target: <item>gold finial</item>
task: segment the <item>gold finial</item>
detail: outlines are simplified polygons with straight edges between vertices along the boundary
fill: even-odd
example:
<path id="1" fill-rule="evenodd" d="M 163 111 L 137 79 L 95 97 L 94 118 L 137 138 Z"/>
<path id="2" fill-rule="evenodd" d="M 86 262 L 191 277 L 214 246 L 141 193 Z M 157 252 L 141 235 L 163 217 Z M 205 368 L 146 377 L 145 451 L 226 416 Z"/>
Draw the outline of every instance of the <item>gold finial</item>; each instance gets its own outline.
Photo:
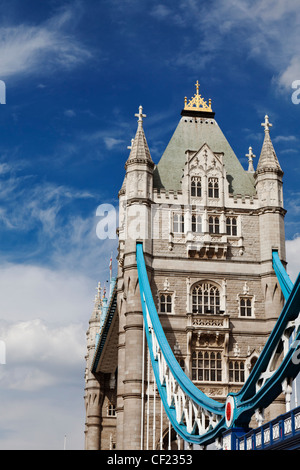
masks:
<path id="1" fill-rule="evenodd" d="M 209 99 L 209 104 L 203 99 L 199 93 L 199 89 L 200 85 L 198 81 L 198 79 L 195 85 L 196 87 L 196 93 L 192 99 L 187 104 L 187 100 L 186 96 L 184 101 L 185 103 L 184 109 L 187 110 L 199 111 L 212 112 L 211 103 L 211 99 Z"/>

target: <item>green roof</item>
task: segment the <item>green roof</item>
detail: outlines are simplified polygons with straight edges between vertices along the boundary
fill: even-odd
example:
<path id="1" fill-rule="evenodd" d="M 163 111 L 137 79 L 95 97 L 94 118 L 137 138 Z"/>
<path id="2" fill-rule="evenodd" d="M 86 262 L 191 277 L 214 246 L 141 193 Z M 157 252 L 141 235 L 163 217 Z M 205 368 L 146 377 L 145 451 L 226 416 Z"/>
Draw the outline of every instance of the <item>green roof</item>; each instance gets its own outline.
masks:
<path id="1" fill-rule="evenodd" d="M 171 139 L 154 171 L 154 188 L 177 191 L 181 190 L 181 182 L 186 159 L 185 150 L 192 150 L 197 151 L 206 143 L 214 153 L 224 153 L 224 161 L 230 193 L 234 195 L 246 195 L 253 196 L 255 191 L 253 174 L 247 173 L 243 168 L 220 128 L 215 119 L 183 116 L 180 121 Z"/>

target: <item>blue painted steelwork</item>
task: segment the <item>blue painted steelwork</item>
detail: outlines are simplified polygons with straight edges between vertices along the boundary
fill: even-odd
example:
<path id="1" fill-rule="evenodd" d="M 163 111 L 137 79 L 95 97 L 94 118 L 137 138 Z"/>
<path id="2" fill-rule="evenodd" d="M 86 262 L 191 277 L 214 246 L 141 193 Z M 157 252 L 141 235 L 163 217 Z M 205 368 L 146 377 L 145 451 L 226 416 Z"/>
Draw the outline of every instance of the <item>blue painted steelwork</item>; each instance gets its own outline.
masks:
<path id="1" fill-rule="evenodd" d="M 281 262 L 277 251 L 273 251 L 272 253 L 273 267 L 280 285 L 283 294 L 286 300 L 287 300 L 292 290 L 293 286 L 293 284 L 288 275 Z"/>
<path id="2" fill-rule="evenodd" d="M 177 433 L 185 440 L 191 443 L 202 444 L 202 441 L 211 442 L 226 428 L 224 415 L 225 409 L 224 404 L 218 402 L 208 397 L 194 385 L 192 381 L 185 374 L 178 363 L 172 351 L 166 338 L 159 319 L 153 299 L 146 269 L 143 252 L 143 247 L 141 243 L 137 243 L 137 249 L 136 253 L 139 282 L 141 298 L 146 335 L 153 369 L 159 393 L 168 417 Z M 156 336 L 163 355 L 171 372 L 179 386 L 189 398 L 191 400 L 208 411 L 217 415 L 220 415 L 221 419 L 217 427 L 207 432 L 205 436 L 187 433 L 185 423 L 177 423 L 176 414 L 174 407 L 168 405 L 166 390 L 165 386 L 161 383 L 159 375 L 159 367 L 157 359 L 154 357 L 153 350 L 152 336 L 149 327 L 147 317 L 148 313 L 151 320 L 152 326 L 155 331 Z"/>
<path id="3" fill-rule="evenodd" d="M 233 424 L 237 426 L 239 425 L 248 424 L 254 412 L 257 408 L 265 408 L 271 404 L 278 396 L 282 391 L 282 383 L 285 378 L 289 378 L 294 379 L 299 372 L 299 362 L 297 359 L 300 341 L 300 328 L 295 333 L 295 339 L 291 344 L 288 351 L 280 365 L 258 390 L 259 382 L 262 375 L 267 369 L 273 356 L 290 321 L 296 320 L 299 314 L 300 300 L 300 274 L 293 287 L 290 295 L 255 365 L 250 375 L 241 390 L 236 394 L 229 394 L 234 397 L 235 406 Z"/>
<path id="4" fill-rule="evenodd" d="M 225 405 L 209 398 L 194 385 L 181 369 L 168 343 L 159 320 L 153 299 L 149 283 L 144 259 L 142 243 L 137 243 L 136 251 L 139 282 L 145 327 L 152 365 L 154 372 L 158 389 L 166 412 L 174 428 L 179 435 L 188 442 L 207 445 L 222 434 L 225 430 L 234 427 L 242 427 L 247 428 L 250 420 L 256 409 L 264 409 L 274 401 L 282 391 L 282 384 L 285 379 L 293 380 L 297 375 L 300 369 L 298 355 L 300 340 L 299 314 L 300 298 L 300 274 L 293 286 L 285 271 L 277 254 L 273 251 L 273 263 L 276 274 L 286 297 L 286 303 L 266 344 L 251 373 L 241 390 L 237 393 L 227 395 L 232 400 L 233 416 L 227 427 L 225 420 Z M 162 353 L 171 372 L 178 384 L 187 396 L 200 406 L 211 412 L 221 416 L 220 422 L 203 436 L 188 433 L 184 423 L 178 423 L 174 408 L 168 405 L 165 387 L 160 381 L 158 361 L 153 352 L 153 344 L 150 328 L 153 328 Z M 276 354 L 280 355 L 283 338 L 290 331 L 294 333 L 294 341 L 290 343 L 282 361 L 276 370 L 272 370 L 272 362 Z M 149 316 L 152 325 L 148 325 L 147 315 Z"/>
<path id="5" fill-rule="evenodd" d="M 300 406 L 280 416 L 275 419 L 257 428 L 252 430 L 240 437 L 236 438 L 235 446 L 236 450 L 263 450 L 288 449 L 286 450 L 300 449 Z"/>

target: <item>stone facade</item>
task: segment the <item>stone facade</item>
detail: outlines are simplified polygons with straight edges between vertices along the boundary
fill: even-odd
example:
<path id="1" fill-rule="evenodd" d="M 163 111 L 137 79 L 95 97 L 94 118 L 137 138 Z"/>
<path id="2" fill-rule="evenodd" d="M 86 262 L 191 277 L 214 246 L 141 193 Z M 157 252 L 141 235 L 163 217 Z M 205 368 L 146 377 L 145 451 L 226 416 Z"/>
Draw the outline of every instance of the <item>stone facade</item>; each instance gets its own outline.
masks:
<path id="1" fill-rule="evenodd" d="M 249 171 L 243 169 L 221 130 L 210 107 L 195 110 L 186 106 L 178 125 L 159 163 L 155 166 L 152 160 L 144 132 L 142 108 L 138 114 L 138 129 L 131 146 L 123 185 L 119 193 L 119 229 L 118 271 L 114 295 L 116 310 L 100 357 L 95 363 L 95 336 L 100 326 L 100 316 L 93 312 L 88 333 L 88 345 L 86 379 L 86 449 L 134 449 L 159 448 L 161 438 L 165 447 L 170 439 L 168 422 L 155 389 L 144 337 L 142 312 L 135 254 L 136 240 L 142 241 L 152 292 L 164 331 L 178 361 L 185 372 L 203 392 L 219 401 L 225 401 L 227 393 L 238 391 L 247 378 L 265 343 L 283 306 L 283 297 L 272 266 L 272 250 L 277 250 L 281 259 L 285 263 L 284 211 L 282 192 L 282 172 L 270 138 L 270 124 L 266 116 L 264 124 L 265 138 L 256 172 L 253 171 L 252 152 L 249 148 Z M 281 399 L 266 412 L 265 418 L 270 419 L 283 411 Z M 115 410 L 110 416 L 107 411 L 112 404 Z"/>

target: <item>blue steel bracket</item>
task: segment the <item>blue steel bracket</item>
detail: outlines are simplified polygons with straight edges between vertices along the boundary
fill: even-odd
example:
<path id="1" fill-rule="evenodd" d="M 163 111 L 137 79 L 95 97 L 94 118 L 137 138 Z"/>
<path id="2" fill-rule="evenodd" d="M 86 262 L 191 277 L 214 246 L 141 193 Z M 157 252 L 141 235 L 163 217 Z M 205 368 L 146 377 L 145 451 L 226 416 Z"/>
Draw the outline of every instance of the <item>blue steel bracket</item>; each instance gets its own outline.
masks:
<path id="1" fill-rule="evenodd" d="M 300 341 L 300 274 L 293 286 L 281 263 L 277 252 L 273 252 L 273 256 L 274 268 L 281 286 L 285 293 L 286 297 L 286 302 L 280 315 L 251 373 L 241 390 L 235 394 L 229 394 L 226 401 L 225 410 L 226 423 L 228 427 L 235 426 L 247 426 L 252 416 L 257 409 L 263 409 L 270 405 L 283 391 L 283 385 L 286 379 L 290 381 L 294 380 L 300 371 L 300 361 L 299 357 Z"/>
<path id="2" fill-rule="evenodd" d="M 275 272 L 281 288 L 283 294 L 286 300 L 287 300 L 292 290 L 293 286 L 293 284 L 280 260 L 278 252 L 275 250 L 273 250 L 272 253 L 273 268 Z"/>
<path id="3" fill-rule="evenodd" d="M 149 282 L 144 257 L 142 243 L 138 242 L 136 248 L 136 254 L 140 293 L 147 341 L 150 354 L 151 364 L 154 372 L 156 384 L 166 413 L 174 429 L 185 441 L 199 445 L 213 442 L 226 428 L 224 413 L 224 403 L 220 403 L 210 398 L 200 390 L 193 383 L 186 375 L 178 363 L 166 338 L 155 307 Z"/>
<path id="4" fill-rule="evenodd" d="M 237 394 L 228 394 L 225 405 L 208 397 L 195 386 L 182 370 L 175 357 L 167 341 L 156 310 L 148 278 L 143 251 L 143 244 L 137 241 L 136 250 L 137 267 L 141 299 L 146 335 L 153 369 L 158 390 L 166 413 L 175 431 L 186 441 L 195 444 L 206 445 L 222 435 L 225 431 L 234 427 L 247 429 L 251 418 L 256 410 L 266 408 L 283 392 L 282 385 L 286 379 L 293 380 L 297 375 L 300 369 L 300 317 L 299 313 L 300 301 L 300 274 L 293 285 L 286 273 L 277 252 L 273 252 L 273 265 L 281 287 L 286 297 L 286 302 L 280 315 L 251 373 L 242 388 Z M 279 364 L 279 355 L 282 359 Z M 208 419 L 208 425 L 205 424 Z"/>

